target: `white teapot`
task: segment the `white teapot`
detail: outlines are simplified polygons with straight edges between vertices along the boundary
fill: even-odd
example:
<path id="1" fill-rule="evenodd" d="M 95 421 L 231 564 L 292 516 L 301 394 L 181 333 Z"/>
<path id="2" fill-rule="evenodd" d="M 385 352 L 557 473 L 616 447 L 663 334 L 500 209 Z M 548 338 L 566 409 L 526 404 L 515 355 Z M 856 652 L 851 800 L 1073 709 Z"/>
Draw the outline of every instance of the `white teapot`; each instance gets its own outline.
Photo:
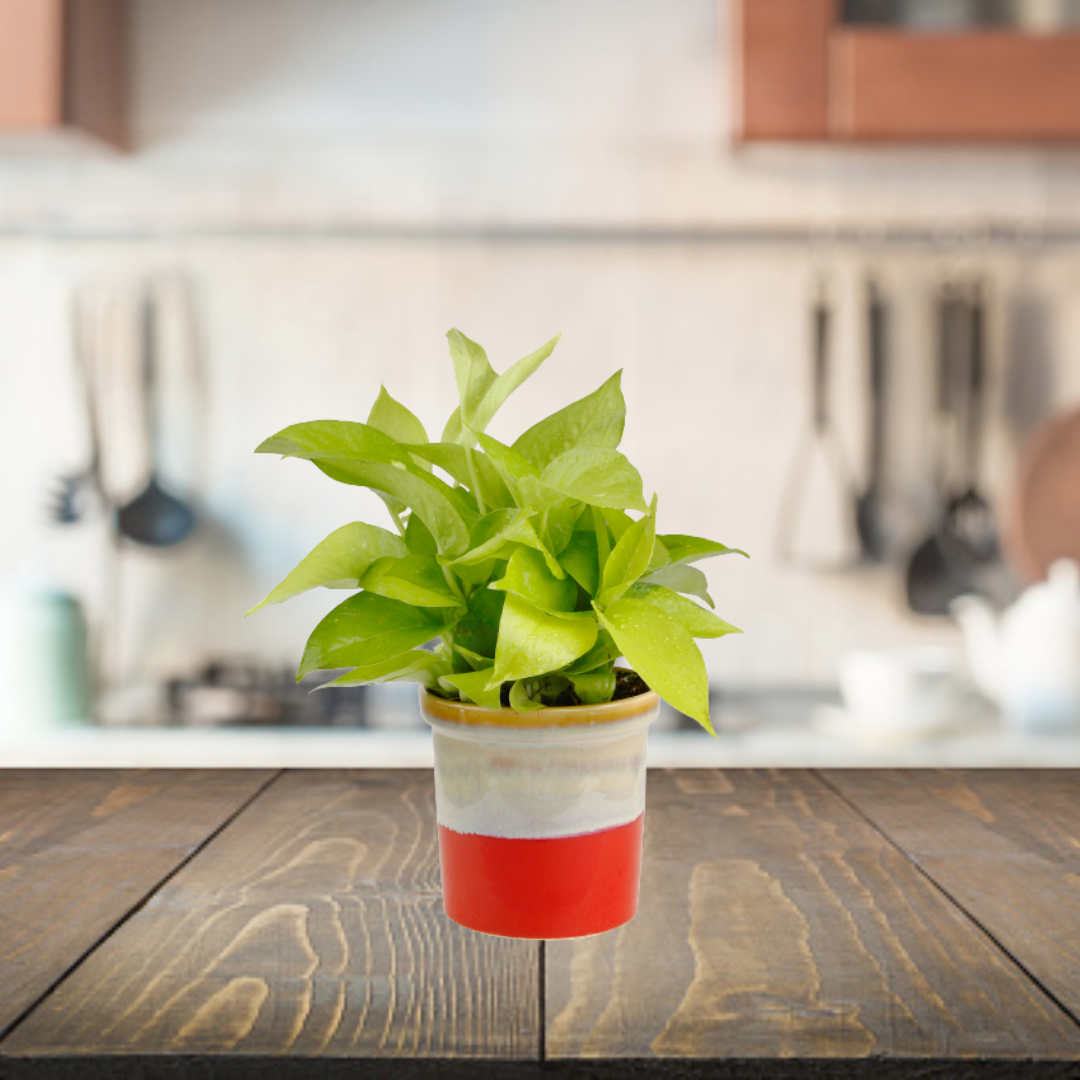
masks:
<path id="1" fill-rule="evenodd" d="M 961 597 L 951 607 L 964 633 L 971 675 L 978 688 L 1000 707 L 1007 723 L 1023 731 L 1080 731 L 1080 566 L 1064 559 L 1051 566 L 1048 580 L 1029 587 L 999 619 L 984 600 L 971 596 Z"/>

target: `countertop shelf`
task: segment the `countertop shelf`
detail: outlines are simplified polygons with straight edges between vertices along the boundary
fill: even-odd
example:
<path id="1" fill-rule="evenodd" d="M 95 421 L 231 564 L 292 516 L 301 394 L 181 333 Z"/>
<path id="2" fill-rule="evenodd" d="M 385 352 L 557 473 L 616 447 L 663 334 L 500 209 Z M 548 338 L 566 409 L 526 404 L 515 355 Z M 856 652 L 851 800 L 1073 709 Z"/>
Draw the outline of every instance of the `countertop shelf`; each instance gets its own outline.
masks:
<path id="1" fill-rule="evenodd" d="M 429 770 L 241 771 L 0 771 L 0 1076 L 8 1077 L 281 1076 L 499 1076 L 740 1076 L 1076 1076 L 1080 1070 L 1080 772 L 755 770 L 653 770 L 649 776 L 640 910 L 626 927 L 590 938 L 544 943 L 488 937 L 458 927 L 442 911 L 432 777 Z"/>

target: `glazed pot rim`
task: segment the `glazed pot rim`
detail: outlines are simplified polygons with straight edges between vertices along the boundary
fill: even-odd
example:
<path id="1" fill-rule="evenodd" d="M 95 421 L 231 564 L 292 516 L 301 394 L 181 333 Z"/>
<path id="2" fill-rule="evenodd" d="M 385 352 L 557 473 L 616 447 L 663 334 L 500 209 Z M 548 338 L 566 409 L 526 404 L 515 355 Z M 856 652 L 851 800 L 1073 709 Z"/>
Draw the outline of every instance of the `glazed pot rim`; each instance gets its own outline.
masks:
<path id="1" fill-rule="evenodd" d="M 419 686 L 420 710 L 425 720 L 434 727 L 485 730 L 491 734 L 529 731 L 572 730 L 584 732 L 613 725 L 638 727 L 638 723 L 627 725 L 627 721 L 652 721 L 659 712 L 660 698 L 654 691 L 596 705 L 586 705 L 545 707 L 529 713 L 519 713 L 510 708 L 491 709 L 471 703 L 444 699 Z"/>

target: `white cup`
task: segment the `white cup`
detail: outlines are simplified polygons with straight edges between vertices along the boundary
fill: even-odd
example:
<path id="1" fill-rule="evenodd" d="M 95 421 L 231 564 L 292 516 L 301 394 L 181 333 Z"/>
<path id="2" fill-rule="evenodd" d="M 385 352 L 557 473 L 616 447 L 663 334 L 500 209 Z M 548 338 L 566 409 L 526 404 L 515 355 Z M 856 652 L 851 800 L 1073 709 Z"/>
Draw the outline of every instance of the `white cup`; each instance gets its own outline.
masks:
<path id="1" fill-rule="evenodd" d="M 956 717 L 961 699 L 961 687 L 955 658 L 948 650 L 931 648 L 852 652 L 841 659 L 839 667 L 839 682 L 841 695 L 853 721 L 869 734 L 895 735 L 924 733 L 946 725 Z"/>

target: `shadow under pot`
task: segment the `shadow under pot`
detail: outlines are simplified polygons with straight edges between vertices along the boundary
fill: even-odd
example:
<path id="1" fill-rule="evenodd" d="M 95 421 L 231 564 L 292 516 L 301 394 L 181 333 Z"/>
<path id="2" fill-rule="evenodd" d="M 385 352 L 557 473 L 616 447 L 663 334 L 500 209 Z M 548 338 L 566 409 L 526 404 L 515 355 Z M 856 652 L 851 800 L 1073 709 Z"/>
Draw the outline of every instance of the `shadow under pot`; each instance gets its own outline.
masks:
<path id="1" fill-rule="evenodd" d="M 550 939 L 578 937 L 607 931 L 630 921 L 637 911 L 645 808 L 647 727 L 659 714 L 660 698 L 652 692 L 600 705 L 542 709 L 526 714 L 445 700 L 420 687 L 420 712 L 433 729 L 436 801 L 444 907 L 450 919 L 472 930 L 513 938 Z"/>

